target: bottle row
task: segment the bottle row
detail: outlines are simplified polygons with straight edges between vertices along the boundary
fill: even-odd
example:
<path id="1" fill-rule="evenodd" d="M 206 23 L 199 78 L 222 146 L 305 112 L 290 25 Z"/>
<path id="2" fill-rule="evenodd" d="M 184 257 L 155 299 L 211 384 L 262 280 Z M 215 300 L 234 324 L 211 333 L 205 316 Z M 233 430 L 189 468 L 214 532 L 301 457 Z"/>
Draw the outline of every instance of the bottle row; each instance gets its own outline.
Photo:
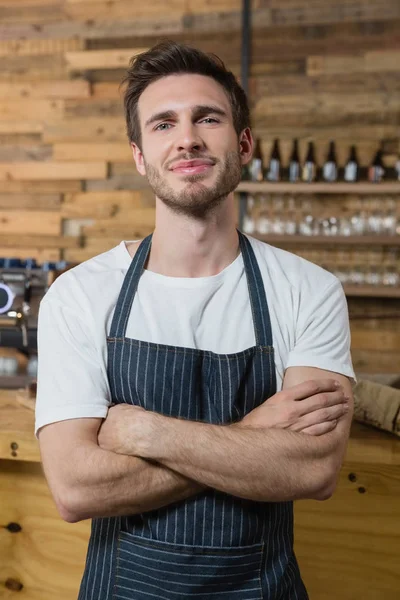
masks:
<path id="1" fill-rule="evenodd" d="M 293 183 L 301 181 L 310 183 L 316 181 L 334 182 L 342 179 L 347 182 L 356 182 L 363 179 L 373 183 L 378 183 L 385 179 L 394 179 L 400 181 L 400 156 L 396 162 L 395 168 L 391 170 L 385 167 L 383 159 L 384 153 L 382 144 L 371 161 L 367 170 L 361 167 L 357 155 L 357 150 L 355 144 L 350 147 L 348 158 L 345 164 L 341 168 L 338 163 L 335 142 L 330 142 L 325 161 L 321 167 L 317 165 L 315 154 L 315 146 L 313 141 L 309 141 L 307 152 L 303 164 L 300 160 L 298 140 L 293 140 L 293 146 L 288 165 L 282 163 L 279 139 L 274 140 L 271 154 L 267 163 L 264 158 L 260 139 L 257 138 L 253 156 L 249 164 L 243 167 L 242 180 L 258 182 L 264 181 L 277 182 L 283 180 L 287 180 Z"/>
<path id="2" fill-rule="evenodd" d="M 22 259 L 11 257 L 0 257 L 0 268 L 9 269 L 24 269 L 28 270 L 35 269 L 40 269 L 43 271 L 61 270 L 65 269 L 68 265 L 67 261 L 62 261 L 52 262 L 46 261 L 41 264 L 37 264 L 37 260 L 32 258 Z"/>
<path id="3" fill-rule="evenodd" d="M 393 197 L 365 198 L 356 199 L 341 205 L 337 202 L 333 204 L 325 204 L 311 196 L 304 196 L 300 199 L 291 195 L 258 194 L 247 196 L 247 204 L 242 225 L 243 232 L 250 234 L 272 235 L 338 236 L 386 235 L 400 236 L 400 205 Z"/>
<path id="4" fill-rule="evenodd" d="M 400 287 L 400 251 L 396 248 L 387 248 L 385 249 L 377 249 L 365 251 L 355 250 L 350 252 L 340 251 L 324 251 L 318 250 L 298 251 L 297 254 L 310 261 L 317 264 L 336 275 L 343 285 L 360 286 L 369 286 Z"/>

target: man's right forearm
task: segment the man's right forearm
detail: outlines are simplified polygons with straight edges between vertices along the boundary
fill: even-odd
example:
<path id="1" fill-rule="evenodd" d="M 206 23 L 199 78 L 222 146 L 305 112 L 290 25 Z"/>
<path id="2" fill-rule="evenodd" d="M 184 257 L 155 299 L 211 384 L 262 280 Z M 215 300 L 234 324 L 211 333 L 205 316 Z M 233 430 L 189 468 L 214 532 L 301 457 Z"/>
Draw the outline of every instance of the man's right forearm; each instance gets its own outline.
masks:
<path id="1" fill-rule="evenodd" d="M 70 462 L 70 464 L 80 465 L 79 472 L 74 474 L 74 481 L 68 485 L 68 490 L 64 495 L 65 501 L 61 499 L 59 505 L 60 513 L 66 521 L 75 522 L 90 518 L 130 515 L 151 511 L 181 501 L 206 489 L 206 487 L 166 468 L 137 457 L 127 456 L 106 451 L 94 444 L 79 448 L 79 459 Z"/>

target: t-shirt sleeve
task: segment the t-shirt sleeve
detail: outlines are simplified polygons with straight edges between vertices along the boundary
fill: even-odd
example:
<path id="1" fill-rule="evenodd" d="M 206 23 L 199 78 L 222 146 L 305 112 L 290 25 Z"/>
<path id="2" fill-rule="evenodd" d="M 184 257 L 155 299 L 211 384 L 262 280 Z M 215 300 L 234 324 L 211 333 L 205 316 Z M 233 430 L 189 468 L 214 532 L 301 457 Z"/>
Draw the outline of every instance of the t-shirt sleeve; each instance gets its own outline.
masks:
<path id="1" fill-rule="evenodd" d="M 352 364 L 350 349 L 351 341 L 347 302 L 341 282 L 337 279 L 321 292 L 315 290 L 303 295 L 300 301 L 296 326 L 294 346 L 289 354 L 286 367 L 303 366 L 314 367 L 338 373 L 349 377 L 354 385 L 356 380 Z"/>
<path id="2" fill-rule="evenodd" d="M 38 362 L 37 393 L 35 417 L 35 432 L 36 438 L 40 427 L 53 422 L 76 418 L 91 417 L 105 418 L 111 403 L 106 369 L 100 353 L 96 348 L 91 330 L 92 324 L 89 318 L 63 304 L 58 298 L 46 296 L 40 303 L 38 322 Z"/>

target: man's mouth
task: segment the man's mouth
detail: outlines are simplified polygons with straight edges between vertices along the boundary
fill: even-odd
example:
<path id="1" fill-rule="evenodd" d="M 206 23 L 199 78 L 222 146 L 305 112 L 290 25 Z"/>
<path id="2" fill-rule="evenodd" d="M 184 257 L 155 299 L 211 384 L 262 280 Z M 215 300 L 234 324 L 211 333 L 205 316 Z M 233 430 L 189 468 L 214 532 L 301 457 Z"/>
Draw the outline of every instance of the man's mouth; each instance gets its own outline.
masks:
<path id="1" fill-rule="evenodd" d="M 171 170 L 175 173 L 180 174 L 197 174 L 206 172 L 211 169 L 214 165 L 213 161 L 209 159 L 195 159 L 187 161 L 180 161 L 172 166 Z"/>

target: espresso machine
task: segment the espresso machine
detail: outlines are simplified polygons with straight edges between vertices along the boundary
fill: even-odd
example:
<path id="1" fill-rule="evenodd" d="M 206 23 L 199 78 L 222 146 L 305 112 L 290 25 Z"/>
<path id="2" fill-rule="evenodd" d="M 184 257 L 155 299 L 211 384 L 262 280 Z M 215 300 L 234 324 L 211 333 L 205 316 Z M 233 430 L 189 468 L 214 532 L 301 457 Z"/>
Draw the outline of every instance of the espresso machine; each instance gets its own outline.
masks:
<path id="1" fill-rule="evenodd" d="M 14 388 L 23 387 L 36 379 L 37 370 L 37 329 L 39 305 L 42 298 L 58 275 L 69 268 L 65 261 L 37 263 L 35 259 L 0 258 L 0 388 Z M 1 352 L 3 348 L 14 349 L 13 357 Z M 18 356 L 24 360 L 18 360 Z"/>

